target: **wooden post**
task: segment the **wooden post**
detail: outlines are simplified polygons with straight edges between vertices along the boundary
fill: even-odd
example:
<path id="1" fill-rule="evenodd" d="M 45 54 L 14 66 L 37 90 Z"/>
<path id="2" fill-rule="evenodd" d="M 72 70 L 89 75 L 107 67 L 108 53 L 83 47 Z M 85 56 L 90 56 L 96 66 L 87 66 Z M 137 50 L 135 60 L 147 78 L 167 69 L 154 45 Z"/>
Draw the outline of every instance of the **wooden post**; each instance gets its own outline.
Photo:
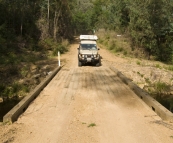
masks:
<path id="1" fill-rule="evenodd" d="M 60 52 L 58 50 L 58 66 L 62 66 L 60 64 Z"/>

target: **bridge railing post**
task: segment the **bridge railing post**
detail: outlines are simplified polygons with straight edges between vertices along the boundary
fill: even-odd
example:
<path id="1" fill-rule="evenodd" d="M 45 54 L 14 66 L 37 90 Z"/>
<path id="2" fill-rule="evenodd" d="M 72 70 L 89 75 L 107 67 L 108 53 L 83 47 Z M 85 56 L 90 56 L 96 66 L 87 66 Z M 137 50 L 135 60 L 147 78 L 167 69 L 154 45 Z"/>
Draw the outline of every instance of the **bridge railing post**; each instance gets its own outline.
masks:
<path id="1" fill-rule="evenodd" d="M 60 67 L 61 66 L 60 59 L 60 52 L 58 50 L 58 66 Z"/>

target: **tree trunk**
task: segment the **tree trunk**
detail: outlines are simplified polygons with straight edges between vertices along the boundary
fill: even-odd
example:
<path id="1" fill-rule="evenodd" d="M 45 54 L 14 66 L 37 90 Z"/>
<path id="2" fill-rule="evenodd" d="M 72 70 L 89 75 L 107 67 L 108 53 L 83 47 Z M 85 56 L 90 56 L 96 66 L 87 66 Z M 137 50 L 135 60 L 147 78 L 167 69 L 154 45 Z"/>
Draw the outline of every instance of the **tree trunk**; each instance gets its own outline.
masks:
<path id="1" fill-rule="evenodd" d="M 20 31 L 22 37 L 23 33 L 23 23 L 21 22 L 20 30 L 21 32 Z"/>
<path id="2" fill-rule="evenodd" d="M 57 13 L 57 9 L 55 10 L 54 21 L 54 32 L 53 37 L 56 42 L 57 40 L 57 36 L 56 38 L 57 30 L 58 26 L 57 28 L 58 18 L 59 17 L 61 10 L 61 6 L 58 13 L 58 16 Z"/>
<path id="3" fill-rule="evenodd" d="M 55 41 L 57 41 L 56 37 L 57 29 L 57 12 L 55 10 L 54 23 L 54 32 L 53 37 Z"/>
<path id="4" fill-rule="evenodd" d="M 49 0 L 48 1 L 48 15 L 47 13 L 48 22 L 49 24 Z"/>

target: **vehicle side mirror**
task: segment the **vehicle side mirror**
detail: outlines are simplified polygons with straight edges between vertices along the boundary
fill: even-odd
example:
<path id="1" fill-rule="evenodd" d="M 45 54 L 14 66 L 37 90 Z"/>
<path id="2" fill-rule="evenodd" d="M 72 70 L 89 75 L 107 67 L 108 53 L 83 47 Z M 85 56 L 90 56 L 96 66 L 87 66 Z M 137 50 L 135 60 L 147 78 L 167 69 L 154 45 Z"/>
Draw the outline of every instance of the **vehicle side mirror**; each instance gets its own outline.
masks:
<path id="1" fill-rule="evenodd" d="M 100 50 L 100 48 L 97 49 Z"/>

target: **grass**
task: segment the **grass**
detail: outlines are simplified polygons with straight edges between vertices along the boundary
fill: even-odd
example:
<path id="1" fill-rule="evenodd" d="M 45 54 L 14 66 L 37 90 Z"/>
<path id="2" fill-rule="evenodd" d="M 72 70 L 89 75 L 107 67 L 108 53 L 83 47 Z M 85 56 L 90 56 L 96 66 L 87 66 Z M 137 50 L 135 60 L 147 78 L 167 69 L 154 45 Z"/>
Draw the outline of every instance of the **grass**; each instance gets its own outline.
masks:
<path id="1" fill-rule="evenodd" d="M 5 125 L 3 126 L 7 125 L 11 125 L 13 123 L 10 121 L 6 121 L 1 123 L 3 124 L 1 125 Z"/>
<path id="2" fill-rule="evenodd" d="M 116 47 L 116 42 L 115 41 L 111 41 L 109 46 L 108 49 L 111 50 L 115 49 Z"/>
<path id="3" fill-rule="evenodd" d="M 142 77 L 144 77 L 144 75 L 139 72 L 136 73 Z"/>
<path id="4" fill-rule="evenodd" d="M 129 49 L 130 49 L 128 40 L 126 39 L 127 38 L 122 36 L 121 38 L 117 37 L 117 33 L 109 31 L 105 31 L 104 33 L 101 32 L 97 33 L 99 36 L 98 43 L 103 45 L 109 50 L 113 53 L 114 53 L 118 54 L 117 53 L 121 54 L 125 57 L 131 56 L 130 51 L 129 53 Z"/>
<path id="5" fill-rule="evenodd" d="M 155 67 L 161 69 L 163 68 L 159 65 L 161 64 L 156 64 Z"/>
<path id="6" fill-rule="evenodd" d="M 169 91 L 170 90 L 170 86 L 163 82 L 159 82 L 161 81 L 157 82 L 154 84 L 154 86 L 156 91 L 158 91 L 158 94 L 164 93 Z"/>
<path id="7" fill-rule="evenodd" d="M 127 51 L 125 51 L 124 50 L 123 55 L 127 55 Z"/>
<path id="8" fill-rule="evenodd" d="M 150 78 L 145 78 L 145 82 L 150 84 L 152 82 L 148 79 Z"/>
<path id="9" fill-rule="evenodd" d="M 172 71 L 173 71 L 173 66 L 169 66 L 165 69 Z"/>
<path id="10" fill-rule="evenodd" d="M 136 61 L 136 64 L 139 65 L 141 64 L 140 61 Z"/>
<path id="11" fill-rule="evenodd" d="M 89 127 L 93 127 L 97 125 L 94 123 L 92 123 L 87 126 Z"/>

